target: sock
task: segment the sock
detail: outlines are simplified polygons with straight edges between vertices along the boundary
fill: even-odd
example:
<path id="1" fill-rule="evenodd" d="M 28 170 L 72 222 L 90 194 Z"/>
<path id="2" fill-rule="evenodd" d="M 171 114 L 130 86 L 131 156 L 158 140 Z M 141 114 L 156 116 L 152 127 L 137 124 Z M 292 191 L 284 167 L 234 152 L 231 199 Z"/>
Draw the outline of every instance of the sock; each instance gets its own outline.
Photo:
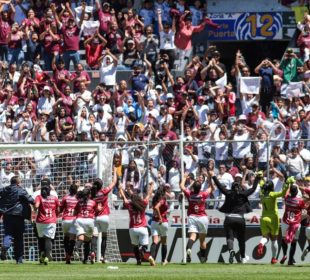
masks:
<path id="1" fill-rule="evenodd" d="M 87 241 L 88 242 L 84 241 L 84 260 L 88 260 L 88 257 L 90 253 L 90 243 L 91 242 Z"/>
<path id="2" fill-rule="evenodd" d="M 233 249 L 233 240 L 231 239 L 227 239 L 227 246 L 230 253 Z"/>
<path id="3" fill-rule="evenodd" d="M 282 242 L 281 246 L 283 251 L 283 255 L 286 256 L 287 254 L 288 245 L 287 244 L 283 239 Z"/>
<path id="4" fill-rule="evenodd" d="M 72 256 L 73 254 L 73 252 L 75 244 L 75 240 L 70 240 L 69 242 L 68 251 L 68 255 Z"/>
<path id="5" fill-rule="evenodd" d="M 76 250 L 79 250 L 81 247 L 83 243 L 83 241 L 82 240 L 78 240 L 75 242 L 75 246 Z"/>
<path id="6" fill-rule="evenodd" d="M 153 242 L 151 245 L 150 249 L 150 253 L 154 260 L 156 257 L 156 246 L 158 245 Z"/>
<path id="7" fill-rule="evenodd" d="M 45 238 L 45 256 L 49 258 L 51 258 L 52 242 L 50 238 Z"/>
<path id="8" fill-rule="evenodd" d="M 43 251 L 44 254 L 45 248 L 45 242 L 44 238 L 38 238 L 38 244 L 40 256 Z"/>
<path id="9" fill-rule="evenodd" d="M 200 248 L 200 257 L 204 257 L 202 258 L 206 257 L 206 249 Z"/>
<path id="10" fill-rule="evenodd" d="M 196 241 L 194 241 L 191 239 L 189 239 L 187 245 L 186 250 L 191 249 L 192 249 L 192 247 L 195 242 Z"/>
<path id="11" fill-rule="evenodd" d="M 64 236 L 64 240 L 63 240 L 65 252 L 67 255 L 69 251 L 69 241 L 70 241 L 68 236 Z"/>
<path id="12" fill-rule="evenodd" d="M 272 240 L 271 242 L 272 258 L 276 258 L 278 250 L 278 241 L 276 240 Z"/>
<path id="13" fill-rule="evenodd" d="M 101 255 L 103 259 L 105 257 L 105 253 L 107 245 L 107 236 L 103 236 L 102 234 L 101 250 Z"/>
<path id="14" fill-rule="evenodd" d="M 260 242 L 264 247 L 265 245 L 268 241 L 268 239 L 264 237 L 260 240 Z"/>
<path id="15" fill-rule="evenodd" d="M 162 243 L 161 247 L 162 245 L 161 250 L 162 257 L 162 261 L 163 263 L 166 259 L 167 255 L 167 245 L 165 244 L 164 246 Z"/>
<path id="16" fill-rule="evenodd" d="M 97 236 L 93 236 L 91 240 L 91 251 L 97 253 L 97 243 L 98 237 Z"/>
<path id="17" fill-rule="evenodd" d="M 296 244 L 297 244 L 296 242 L 292 242 L 290 248 L 289 257 L 289 261 L 291 262 L 293 261 L 296 249 Z"/>
<path id="18" fill-rule="evenodd" d="M 133 248 L 136 260 L 139 261 L 141 261 L 140 256 L 139 247 L 138 246 L 134 246 Z"/>

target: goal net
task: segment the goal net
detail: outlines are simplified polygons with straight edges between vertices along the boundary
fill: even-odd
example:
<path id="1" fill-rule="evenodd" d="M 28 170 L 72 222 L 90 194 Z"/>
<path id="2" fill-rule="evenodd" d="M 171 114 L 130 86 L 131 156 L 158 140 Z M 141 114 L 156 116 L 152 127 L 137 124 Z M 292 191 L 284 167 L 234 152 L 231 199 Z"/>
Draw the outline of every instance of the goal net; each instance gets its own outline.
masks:
<path id="1" fill-rule="evenodd" d="M 105 186 L 110 185 L 112 178 L 112 167 L 114 150 L 106 148 L 100 144 L 47 144 L 0 145 L 0 160 L 1 164 L 0 177 L 0 187 L 4 187 L 8 185 L 12 176 L 19 175 L 22 181 L 22 187 L 31 195 L 35 196 L 39 191 L 38 189 L 40 181 L 45 175 L 49 177 L 60 201 L 67 192 L 69 187 L 73 183 L 81 185 L 92 182 L 96 177 L 102 178 Z M 38 251 L 37 240 L 31 223 L 27 220 L 25 229 L 24 240 L 25 247 L 24 254 L 25 260 L 32 261 L 38 260 Z M 106 259 L 111 262 L 116 262 L 121 261 L 115 225 L 112 220 L 108 234 L 108 241 L 106 255 Z M 63 235 L 61 225 L 61 219 L 59 219 L 57 225 L 57 230 L 53 245 L 52 257 L 54 261 L 63 261 L 65 256 L 63 245 Z M 13 245 L 8 251 L 8 259 L 14 259 Z M 0 232 L 1 244 L 3 239 L 3 226 L 1 221 L 0 226 Z M 112 212 L 113 214 L 112 193 L 109 200 Z"/>

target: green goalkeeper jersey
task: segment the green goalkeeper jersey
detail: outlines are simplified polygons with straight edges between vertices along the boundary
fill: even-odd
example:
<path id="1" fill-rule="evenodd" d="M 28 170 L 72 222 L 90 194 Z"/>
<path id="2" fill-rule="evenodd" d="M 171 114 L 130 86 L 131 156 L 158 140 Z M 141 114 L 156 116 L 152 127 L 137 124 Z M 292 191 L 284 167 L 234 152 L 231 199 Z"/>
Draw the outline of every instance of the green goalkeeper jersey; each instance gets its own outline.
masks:
<path id="1" fill-rule="evenodd" d="M 268 194 L 264 194 L 262 191 L 260 194 L 261 200 L 263 208 L 262 213 L 262 217 L 276 215 L 278 215 L 278 209 L 277 202 L 277 198 L 282 197 L 284 197 L 287 191 L 288 187 L 288 185 L 286 184 L 284 184 L 283 189 L 281 192 L 269 192 Z"/>

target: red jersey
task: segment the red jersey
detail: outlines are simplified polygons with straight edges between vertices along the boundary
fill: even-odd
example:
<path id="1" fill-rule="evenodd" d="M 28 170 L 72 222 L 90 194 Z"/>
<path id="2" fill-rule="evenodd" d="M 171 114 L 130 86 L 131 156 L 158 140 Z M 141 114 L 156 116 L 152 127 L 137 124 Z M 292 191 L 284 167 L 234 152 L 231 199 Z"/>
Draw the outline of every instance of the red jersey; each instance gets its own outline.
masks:
<path id="1" fill-rule="evenodd" d="M 79 49 L 79 45 L 80 37 L 79 39 L 80 30 L 81 29 L 76 26 L 75 26 L 71 28 L 65 27 L 67 26 L 62 26 L 61 33 L 62 31 L 63 37 L 63 43 L 64 41 L 63 50 L 66 51 L 78 51 Z"/>
<path id="2" fill-rule="evenodd" d="M 90 45 L 92 44 L 88 44 L 85 48 L 86 55 L 86 59 L 87 63 L 90 67 L 97 67 L 99 66 L 98 61 L 101 56 L 102 52 L 104 48 L 102 44 L 97 45 L 93 47 L 93 46 Z"/>
<path id="3" fill-rule="evenodd" d="M 207 192 L 200 192 L 197 194 L 194 193 L 189 190 L 185 190 L 185 192 L 184 193 L 189 202 L 189 204 L 187 214 L 189 217 L 190 215 L 197 216 L 207 216 L 206 212 L 205 211 L 205 204 L 207 197 L 208 199 L 209 193 Z"/>
<path id="4" fill-rule="evenodd" d="M 162 222 L 168 222 L 167 215 L 168 209 L 169 209 L 167 201 L 164 197 L 163 199 L 162 199 L 158 202 L 160 206 L 159 207 L 160 215 L 161 213 Z M 154 212 L 153 213 L 153 220 L 157 222 L 159 222 L 159 217 L 157 215 L 157 211 L 156 213 L 154 206 L 153 208 Z"/>
<path id="5" fill-rule="evenodd" d="M 78 204 L 78 198 L 77 200 L 76 196 L 67 195 L 63 197 L 60 207 L 61 207 L 61 211 L 63 212 L 62 219 L 65 220 L 72 220 L 76 218 L 75 215 L 75 210 L 74 212 L 77 202 Z"/>
<path id="6" fill-rule="evenodd" d="M 40 195 L 38 195 L 35 199 L 35 204 L 39 202 L 39 206 L 37 215 L 36 222 L 45 224 L 56 223 L 57 219 L 57 209 L 59 206 L 59 201 L 57 197 L 52 195 L 51 195 L 46 198 L 44 198 Z"/>
<path id="7" fill-rule="evenodd" d="M 89 200 L 85 203 L 82 201 L 78 201 L 75 208 L 77 218 L 89 218 L 94 219 L 96 210 L 96 203 L 94 200 L 88 199 Z"/>
<path id="8" fill-rule="evenodd" d="M 303 200 L 303 199 L 296 197 L 292 197 L 288 195 L 285 198 L 285 211 L 283 217 L 283 221 L 284 223 L 289 225 L 292 224 L 299 224 L 301 223 L 302 209 L 306 208 L 305 207 L 305 204 Z"/>
<path id="9" fill-rule="evenodd" d="M 146 227 L 147 224 L 145 214 L 145 209 L 141 212 L 137 211 L 134 210 L 131 202 L 127 202 L 129 203 L 124 203 L 124 207 L 128 209 L 130 219 L 129 228 L 133 228 Z M 146 207 L 148 204 L 148 200 L 144 199 L 143 202 L 145 206 Z"/>
<path id="10" fill-rule="evenodd" d="M 97 212 L 97 216 L 109 215 L 110 213 L 110 211 L 108 203 L 108 195 L 112 188 L 105 188 L 100 190 L 99 190 L 94 200 L 97 204 L 101 204 L 102 208 L 102 210 Z"/>

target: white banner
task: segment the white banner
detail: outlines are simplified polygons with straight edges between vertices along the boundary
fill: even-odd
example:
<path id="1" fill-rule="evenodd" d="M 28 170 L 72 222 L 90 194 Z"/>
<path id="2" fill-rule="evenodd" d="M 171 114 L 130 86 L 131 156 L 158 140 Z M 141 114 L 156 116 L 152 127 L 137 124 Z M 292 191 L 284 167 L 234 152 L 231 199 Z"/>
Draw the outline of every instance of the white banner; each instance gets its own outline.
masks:
<path id="1" fill-rule="evenodd" d="M 259 94 L 260 88 L 261 78 L 259 77 L 241 77 L 240 80 L 240 92 L 244 94 Z"/>
<path id="2" fill-rule="evenodd" d="M 295 97 L 299 97 L 304 96 L 303 91 L 303 83 L 301 82 L 291 82 L 288 84 L 283 84 L 281 88 L 281 96 L 284 98 L 289 99 Z"/>
<path id="3" fill-rule="evenodd" d="M 227 75 L 226 73 L 222 76 L 224 77 L 222 77 L 216 81 L 215 80 L 216 85 L 220 86 L 223 91 L 224 89 L 227 84 Z"/>

